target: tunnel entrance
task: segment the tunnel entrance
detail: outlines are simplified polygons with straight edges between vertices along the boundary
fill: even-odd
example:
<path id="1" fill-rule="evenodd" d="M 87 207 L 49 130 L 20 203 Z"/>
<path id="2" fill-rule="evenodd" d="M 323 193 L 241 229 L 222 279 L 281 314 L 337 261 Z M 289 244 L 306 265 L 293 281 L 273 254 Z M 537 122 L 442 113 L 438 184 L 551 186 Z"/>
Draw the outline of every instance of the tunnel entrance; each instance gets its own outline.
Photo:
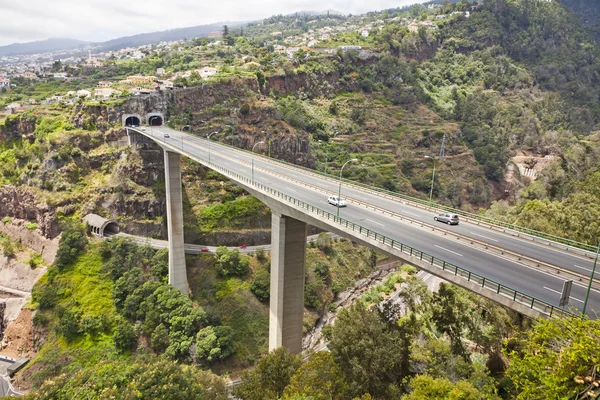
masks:
<path id="1" fill-rule="evenodd" d="M 106 225 L 104 229 L 103 236 L 110 236 L 119 233 L 119 227 L 116 222 L 112 222 L 112 221 Z"/>
<path id="2" fill-rule="evenodd" d="M 163 120 L 161 116 L 155 116 L 157 115 L 149 117 L 149 125 L 152 126 L 162 126 L 163 124 Z"/>
<path id="3" fill-rule="evenodd" d="M 84 217 L 84 221 L 87 228 L 91 233 L 99 237 L 105 237 L 113 235 L 119 233 L 119 227 L 117 223 L 113 220 L 109 220 L 96 214 L 89 214 Z"/>
<path id="4" fill-rule="evenodd" d="M 139 118 L 135 116 L 130 116 L 126 118 L 125 122 L 125 126 L 136 126 L 134 127 L 140 126 L 141 123 Z"/>

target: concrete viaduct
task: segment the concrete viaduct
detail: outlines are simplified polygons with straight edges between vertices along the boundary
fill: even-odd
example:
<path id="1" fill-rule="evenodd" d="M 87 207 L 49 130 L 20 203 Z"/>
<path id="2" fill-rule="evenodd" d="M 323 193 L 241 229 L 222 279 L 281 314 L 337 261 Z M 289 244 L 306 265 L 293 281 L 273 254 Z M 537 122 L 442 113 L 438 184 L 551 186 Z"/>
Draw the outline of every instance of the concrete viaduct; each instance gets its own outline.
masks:
<path id="1" fill-rule="evenodd" d="M 124 116 L 123 122 L 137 127 L 127 127 L 129 144 L 133 146 L 141 141 L 152 140 L 163 148 L 167 206 L 167 224 L 169 248 L 169 283 L 186 294 L 189 290 L 185 263 L 181 171 L 180 156 L 184 155 L 228 177 L 267 205 L 272 211 L 272 242 L 269 343 L 269 350 L 283 346 L 292 352 L 299 353 L 302 349 L 302 334 L 306 241 L 308 224 L 333 232 L 402 260 L 428 272 L 532 317 L 552 317 L 570 315 L 551 301 L 553 293 L 542 299 L 529 293 L 530 282 L 526 282 L 523 289 L 513 287 L 524 280 L 523 276 L 535 275 L 531 280 L 542 279 L 541 285 L 556 285 L 563 280 L 549 282 L 550 278 L 526 268 L 516 269 L 517 261 L 505 261 L 510 253 L 502 251 L 502 257 L 491 259 L 489 277 L 472 271 L 481 264 L 482 256 L 478 251 L 473 251 L 473 266 L 468 270 L 419 250 L 364 226 L 359 221 L 370 221 L 383 227 L 385 221 L 377 222 L 375 213 L 355 199 L 343 213 L 365 214 L 364 218 L 352 222 L 350 217 L 338 217 L 332 212 L 324 211 L 329 205 L 315 206 L 296 198 L 304 190 L 319 191 L 318 187 L 307 184 L 307 188 L 286 186 L 294 195 L 289 195 L 272 187 L 283 188 L 296 172 L 291 167 L 288 175 L 274 173 L 269 176 L 261 166 L 261 184 L 255 176 L 255 155 L 251 154 L 181 132 L 158 126 L 140 128 L 131 116 Z M 460 252 L 434 245 L 449 252 L 448 257 L 466 262 Z M 497 263 L 503 263 L 517 271 L 498 275 Z M 405 221 L 394 228 L 393 233 L 414 228 Z M 471 246 L 485 245 L 486 253 L 492 252 L 490 245 L 471 239 Z M 327 198 L 325 194 L 317 194 L 315 204 Z M 239 170 L 233 171 L 233 164 L 239 165 Z M 503 283 L 500 279 L 506 279 L 510 285 Z M 441 240 L 426 232 L 434 240 Z M 422 240 L 423 247 L 429 244 Z M 278 185 L 275 180 L 285 182 Z"/>

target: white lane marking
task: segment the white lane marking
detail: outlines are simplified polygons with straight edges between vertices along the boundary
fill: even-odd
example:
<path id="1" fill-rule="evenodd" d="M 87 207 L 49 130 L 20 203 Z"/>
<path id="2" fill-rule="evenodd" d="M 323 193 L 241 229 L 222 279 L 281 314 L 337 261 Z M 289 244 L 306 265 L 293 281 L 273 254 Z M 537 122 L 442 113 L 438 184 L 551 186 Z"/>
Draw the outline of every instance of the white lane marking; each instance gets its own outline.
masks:
<path id="1" fill-rule="evenodd" d="M 294 192 L 298 192 L 297 191 L 291 188 L 286 186 L 285 188 L 290 191 Z"/>
<path id="2" fill-rule="evenodd" d="M 470 233 L 476 236 L 477 236 L 496 242 L 498 242 L 498 240 L 493 239 L 483 235 L 481 235 L 471 231 Z"/>
<path id="3" fill-rule="evenodd" d="M 459 253 L 453 251 L 437 245 L 433 245 L 436 247 L 449 252 L 457 255 L 463 257 L 463 255 Z"/>
<path id="4" fill-rule="evenodd" d="M 562 292 L 549 288 L 545 286 L 543 286 L 543 288 L 552 292 L 556 293 L 560 295 L 562 295 Z M 582 303 L 584 303 L 584 301 L 574 297 L 570 296 L 570 299 L 578 301 Z"/>
<path id="5" fill-rule="evenodd" d="M 589 268 L 582 267 L 578 265 L 574 265 L 574 267 L 579 268 L 588 272 L 588 273 L 591 272 L 591 269 Z M 595 273 L 598 274 L 598 272 Z"/>
<path id="6" fill-rule="evenodd" d="M 370 219 L 366 219 L 364 220 L 369 221 L 376 224 L 381 226 L 385 226 L 385 225 L 378 222 L 374 221 Z"/>

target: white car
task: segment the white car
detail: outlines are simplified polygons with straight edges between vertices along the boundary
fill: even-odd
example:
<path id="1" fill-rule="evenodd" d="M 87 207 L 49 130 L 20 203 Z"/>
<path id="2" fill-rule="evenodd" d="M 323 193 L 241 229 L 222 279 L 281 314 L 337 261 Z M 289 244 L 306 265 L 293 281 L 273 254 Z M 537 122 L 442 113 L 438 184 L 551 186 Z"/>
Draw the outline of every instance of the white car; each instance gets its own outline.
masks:
<path id="1" fill-rule="evenodd" d="M 336 196 L 331 196 L 329 197 L 328 198 L 328 203 L 335 206 L 340 207 L 345 207 L 347 206 L 347 202 L 343 199 L 340 198 Z"/>

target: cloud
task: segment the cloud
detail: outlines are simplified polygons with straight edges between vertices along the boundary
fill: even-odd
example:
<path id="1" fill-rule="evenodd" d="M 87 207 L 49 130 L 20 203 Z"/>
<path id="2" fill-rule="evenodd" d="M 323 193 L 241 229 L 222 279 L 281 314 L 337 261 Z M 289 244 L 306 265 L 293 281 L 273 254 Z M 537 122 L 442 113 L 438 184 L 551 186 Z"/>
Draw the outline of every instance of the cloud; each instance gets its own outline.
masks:
<path id="1" fill-rule="evenodd" d="M 0 45 L 51 38 L 62 37 L 90 41 L 105 41 L 119 37 L 141 33 L 228 21 L 248 21 L 260 19 L 277 14 L 286 14 L 301 11 L 334 9 L 340 12 L 356 14 L 423 2 L 427 0 L 372 0 L 368 2 L 356 0 L 289 0 L 284 2 L 273 0 L 229 0 L 209 1 L 181 0 L 51 0 L 30 0 L 23 2 L 17 1 L 0 3 L 0 13 L 2 20 L 0 27 Z"/>

